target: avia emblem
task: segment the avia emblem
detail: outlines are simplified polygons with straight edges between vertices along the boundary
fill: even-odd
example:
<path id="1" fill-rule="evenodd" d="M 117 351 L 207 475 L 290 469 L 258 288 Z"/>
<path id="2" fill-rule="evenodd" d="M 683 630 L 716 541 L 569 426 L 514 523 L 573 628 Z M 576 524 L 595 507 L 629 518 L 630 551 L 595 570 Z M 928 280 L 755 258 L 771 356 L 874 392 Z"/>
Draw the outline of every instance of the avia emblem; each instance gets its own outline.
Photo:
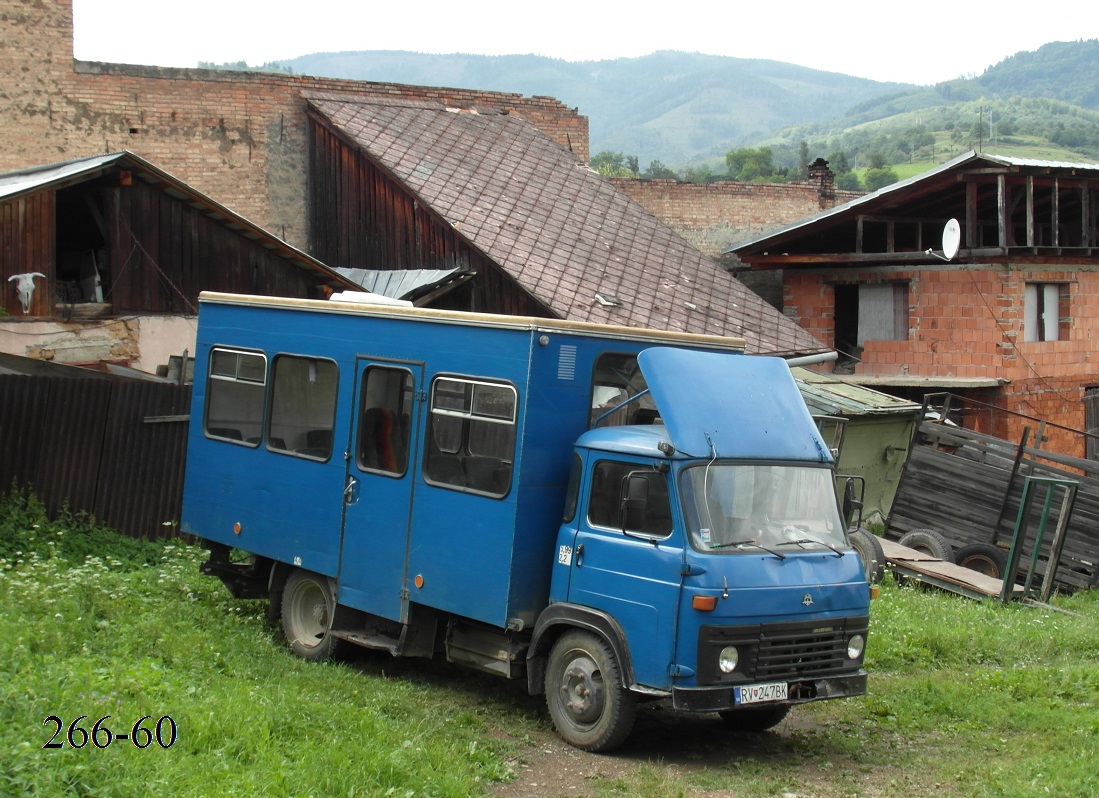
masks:
<path id="1" fill-rule="evenodd" d="M 813 599 L 810 593 L 806 593 L 801 603 L 807 607 L 812 606 L 814 603 Z"/>

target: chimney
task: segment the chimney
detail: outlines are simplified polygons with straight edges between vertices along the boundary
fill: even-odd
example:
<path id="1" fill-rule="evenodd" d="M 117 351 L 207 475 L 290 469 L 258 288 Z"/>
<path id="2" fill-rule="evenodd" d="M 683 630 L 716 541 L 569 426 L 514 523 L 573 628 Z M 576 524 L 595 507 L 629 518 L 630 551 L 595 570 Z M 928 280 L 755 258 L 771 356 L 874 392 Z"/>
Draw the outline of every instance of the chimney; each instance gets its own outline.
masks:
<path id="1" fill-rule="evenodd" d="M 825 208 L 832 207 L 835 199 L 835 176 L 828 166 L 828 162 L 822 158 L 818 158 L 808 165 L 808 182 L 817 188 L 820 207 Z"/>

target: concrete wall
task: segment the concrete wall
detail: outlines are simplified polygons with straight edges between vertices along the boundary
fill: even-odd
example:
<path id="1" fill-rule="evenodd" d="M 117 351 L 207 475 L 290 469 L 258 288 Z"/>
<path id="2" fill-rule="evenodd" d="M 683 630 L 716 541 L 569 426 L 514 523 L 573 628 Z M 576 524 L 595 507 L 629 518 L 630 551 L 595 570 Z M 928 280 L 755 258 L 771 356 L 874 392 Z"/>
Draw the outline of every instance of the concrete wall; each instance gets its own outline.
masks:
<path id="1" fill-rule="evenodd" d="M 162 316 L 129 316 L 77 323 L 5 320 L 0 325 L 0 351 L 7 353 L 68 365 L 86 365 L 101 362 L 123 363 L 142 371 L 156 374 L 157 367 L 168 364 L 170 356 L 182 356 L 185 349 L 192 356 L 195 350 L 197 318 L 193 316 Z"/>

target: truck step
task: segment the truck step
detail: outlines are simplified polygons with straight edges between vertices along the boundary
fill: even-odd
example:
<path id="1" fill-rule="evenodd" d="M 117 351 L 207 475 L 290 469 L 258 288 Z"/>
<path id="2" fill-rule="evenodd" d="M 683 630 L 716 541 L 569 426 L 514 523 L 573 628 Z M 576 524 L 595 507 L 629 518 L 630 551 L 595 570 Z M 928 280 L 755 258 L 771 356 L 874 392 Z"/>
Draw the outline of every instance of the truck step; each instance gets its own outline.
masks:
<path id="1" fill-rule="evenodd" d="M 385 650 L 394 655 L 398 655 L 400 641 L 396 638 L 380 634 L 369 634 L 344 630 L 332 630 L 331 634 L 337 638 L 346 640 L 354 644 L 367 648 Z"/>

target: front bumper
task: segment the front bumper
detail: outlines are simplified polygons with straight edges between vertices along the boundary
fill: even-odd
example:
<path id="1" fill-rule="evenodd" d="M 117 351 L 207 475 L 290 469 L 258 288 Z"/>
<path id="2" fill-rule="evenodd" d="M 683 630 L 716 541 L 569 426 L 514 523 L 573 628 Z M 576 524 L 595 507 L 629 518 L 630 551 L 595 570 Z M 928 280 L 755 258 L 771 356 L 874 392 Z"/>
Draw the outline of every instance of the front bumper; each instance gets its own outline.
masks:
<path id="1" fill-rule="evenodd" d="M 788 699 L 777 703 L 788 705 L 807 703 L 814 701 L 863 695 L 867 692 L 868 673 L 860 669 L 857 673 L 802 679 L 789 679 Z M 672 706 L 677 710 L 693 712 L 717 712 L 736 708 L 734 700 L 734 686 L 712 686 L 708 687 L 672 687 Z M 773 704 L 757 704 L 752 707 L 765 707 Z"/>

